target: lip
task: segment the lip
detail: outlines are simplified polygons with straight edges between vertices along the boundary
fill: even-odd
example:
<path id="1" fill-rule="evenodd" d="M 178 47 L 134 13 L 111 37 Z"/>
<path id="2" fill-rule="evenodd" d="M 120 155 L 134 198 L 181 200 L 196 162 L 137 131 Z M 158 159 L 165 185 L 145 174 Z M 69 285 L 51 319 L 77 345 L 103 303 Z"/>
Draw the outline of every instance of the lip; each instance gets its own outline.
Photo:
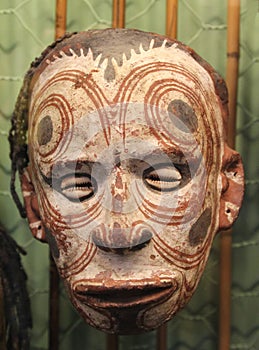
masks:
<path id="1" fill-rule="evenodd" d="M 109 284 L 105 286 L 100 283 L 92 281 L 88 283 L 78 284 L 74 289 L 73 295 L 84 304 L 98 308 L 126 308 L 142 306 L 153 303 L 158 303 L 166 300 L 173 295 L 178 288 L 178 284 L 175 280 L 169 279 L 146 279 L 139 281 L 109 281 Z"/>

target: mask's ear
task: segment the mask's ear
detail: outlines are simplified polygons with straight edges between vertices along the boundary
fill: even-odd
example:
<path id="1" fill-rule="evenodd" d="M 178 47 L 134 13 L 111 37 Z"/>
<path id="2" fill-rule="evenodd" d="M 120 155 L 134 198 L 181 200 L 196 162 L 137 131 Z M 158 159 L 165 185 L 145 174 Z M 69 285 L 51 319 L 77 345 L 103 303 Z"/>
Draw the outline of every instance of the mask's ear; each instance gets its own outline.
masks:
<path id="1" fill-rule="evenodd" d="M 29 224 L 30 229 L 34 237 L 41 241 L 46 242 L 45 231 L 43 226 L 41 220 L 37 198 L 33 184 L 31 180 L 30 174 L 28 168 L 26 168 L 20 178 L 22 191 L 26 213 Z"/>
<path id="2" fill-rule="evenodd" d="M 238 215 L 241 205 L 243 197 L 244 191 L 244 172 L 241 158 L 239 154 L 225 145 L 221 174 L 222 178 L 222 191 L 220 203 L 219 230 L 225 230 L 231 227 L 236 219 Z"/>

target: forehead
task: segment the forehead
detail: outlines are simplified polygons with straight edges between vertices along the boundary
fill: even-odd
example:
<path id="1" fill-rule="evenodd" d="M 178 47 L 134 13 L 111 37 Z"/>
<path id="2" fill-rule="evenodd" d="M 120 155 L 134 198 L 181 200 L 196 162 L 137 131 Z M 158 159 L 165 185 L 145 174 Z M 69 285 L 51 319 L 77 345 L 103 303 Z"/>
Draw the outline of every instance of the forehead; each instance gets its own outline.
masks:
<path id="1" fill-rule="evenodd" d="M 46 89 L 50 90 L 59 84 L 60 91 L 67 90 L 60 85 L 64 83 L 72 85 L 75 91 L 85 87 L 90 91 L 87 97 L 96 96 L 103 105 L 122 101 L 126 102 L 145 99 L 157 105 L 156 95 L 160 99 L 173 91 L 175 96 L 185 97 L 194 104 L 198 95 L 209 95 L 217 100 L 214 85 L 210 75 L 192 56 L 190 52 L 183 50 L 178 43 L 169 43 L 167 39 L 158 41 L 148 33 L 141 33 L 136 38 L 133 34 L 116 36 L 112 30 L 113 36 L 107 39 L 107 32 L 100 45 L 100 34 L 94 35 L 91 40 L 79 41 L 80 35 L 73 38 L 64 46 L 57 46 L 43 61 L 39 70 L 40 74 L 36 74 L 37 78 L 32 93 L 32 98 L 37 97 L 38 90 Z"/>
<path id="2" fill-rule="evenodd" d="M 107 145 L 112 141 L 113 137 L 139 131 L 143 137 L 146 131 L 146 126 L 156 132 L 157 137 L 171 140 L 176 137 L 176 143 L 183 143 L 188 136 L 188 132 L 194 134 L 196 139 L 206 138 L 218 145 L 222 139 L 222 111 L 212 78 L 207 70 L 193 58 L 190 52 L 183 50 L 179 43 L 170 43 L 165 39 L 159 41 L 154 37 L 144 33 L 135 38 L 124 36 L 100 38 L 101 34 L 93 37 L 89 40 L 80 41 L 77 36 L 64 46 L 58 47 L 45 58 L 33 83 L 30 108 L 29 129 L 39 130 L 40 143 L 44 146 L 46 142 L 51 140 L 51 136 L 55 132 L 63 137 L 72 126 L 76 125 L 78 135 L 84 134 L 84 140 L 88 140 L 101 130 Z M 110 129 L 117 129 L 115 134 Z M 45 130 L 50 130 L 47 136 Z"/>

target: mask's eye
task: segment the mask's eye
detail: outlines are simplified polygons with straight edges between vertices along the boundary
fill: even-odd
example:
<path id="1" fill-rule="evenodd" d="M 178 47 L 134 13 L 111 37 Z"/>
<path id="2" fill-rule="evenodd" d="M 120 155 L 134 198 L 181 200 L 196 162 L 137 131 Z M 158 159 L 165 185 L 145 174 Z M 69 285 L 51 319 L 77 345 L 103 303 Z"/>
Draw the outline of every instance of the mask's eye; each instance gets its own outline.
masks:
<path id="1" fill-rule="evenodd" d="M 151 167 L 145 171 L 143 175 L 144 181 L 148 186 L 155 190 L 160 191 L 169 191 L 173 190 L 179 186 L 181 182 L 182 178 L 182 176 L 180 172 L 174 166 L 170 165 L 159 165 L 161 166 L 155 168 Z"/>
<path id="2" fill-rule="evenodd" d="M 93 196 L 97 189 L 97 185 L 95 180 L 87 174 L 81 173 L 77 173 L 73 174 L 69 174 L 63 177 L 60 182 L 60 192 L 71 201 L 83 201 L 88 199 Z"/>

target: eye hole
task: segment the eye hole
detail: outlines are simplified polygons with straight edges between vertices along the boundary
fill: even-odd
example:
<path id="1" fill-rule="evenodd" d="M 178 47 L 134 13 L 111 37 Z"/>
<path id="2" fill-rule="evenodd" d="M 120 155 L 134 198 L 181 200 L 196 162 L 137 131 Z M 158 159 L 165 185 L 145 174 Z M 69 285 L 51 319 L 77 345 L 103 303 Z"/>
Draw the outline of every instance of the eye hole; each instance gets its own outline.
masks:
<path id="1" fill-rule="evenodd" d="M 81 173 L 74 173 L 76 174 L 67 175 L 61 179 L 60 186 L 60 192 L 71 201 L 75 202 L 78 201 L 84 201 L 88 199 L 94 195 L 97 189 L 97 185 L 95 180 L 87 174 Z"/>
<path id="2" fill-rule="evenodd" d="M 182 179 L 182 175 L 178 169 L 171 165 L 162 165 L 159 167 L 155 168 L 151 167 L 146 170 L 143 175 L 144 181 L 148 186 L 155 190 L 160 191 L 169 191 L 173 190 L 178 187 L 181 183 Z"/>

